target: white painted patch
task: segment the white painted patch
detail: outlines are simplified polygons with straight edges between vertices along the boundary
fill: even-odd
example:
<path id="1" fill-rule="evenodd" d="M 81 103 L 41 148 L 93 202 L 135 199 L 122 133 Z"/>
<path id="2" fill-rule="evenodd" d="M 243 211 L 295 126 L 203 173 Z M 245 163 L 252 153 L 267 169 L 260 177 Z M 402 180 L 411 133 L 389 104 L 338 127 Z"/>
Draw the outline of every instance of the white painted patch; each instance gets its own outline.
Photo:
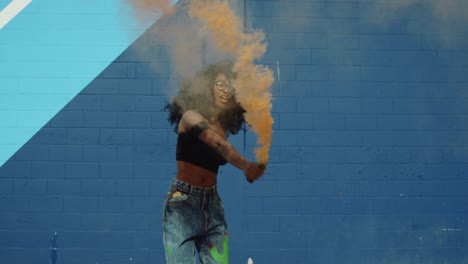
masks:
<path id="1" fill-rule="evenodd" d="M 16 16 L 27 6 L 33 1 L 31 0 L 14 0 L 8 4 L 4 9 L 0 11 L 0 30 L 7 24 Z"/>
<path id="2" fill-rule="evenodd" d="M 462 229 L 458 228 L 441 228 L 442 231 L 447 232 L 459 232 L 463 231 Z"/>

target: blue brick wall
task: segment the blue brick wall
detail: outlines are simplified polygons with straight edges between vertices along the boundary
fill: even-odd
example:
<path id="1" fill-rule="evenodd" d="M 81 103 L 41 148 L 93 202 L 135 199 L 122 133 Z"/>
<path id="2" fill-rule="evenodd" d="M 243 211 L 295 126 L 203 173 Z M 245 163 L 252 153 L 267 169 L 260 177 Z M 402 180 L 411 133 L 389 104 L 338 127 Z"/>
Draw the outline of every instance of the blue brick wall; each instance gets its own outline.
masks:
<path id="1" fill-rule="evenodd" d="M 258 182 L 250 186 L 230 164 L 220 170 L 219 185 L 230 230 L 231 263 L 246 263 L 250 256 L 255 263 L 446 264 L 468 264 L 468 145 L 468 89 L 468 35 L 462 31 L 448 43 L 439 31 L 429 32 L 427 27 L 438 25 L 427 9 L 408 8 L 385 20 L 379 17 L 378 6 L 371 1 L 292 1 L 246 0 L 247 23 L 266 31 L 268 50 L 261 62 L 281 73 L 273 88 L 273 116 L 275 120 L 268 173 Z M 161 46 L 143 60 L 134 48 L 145 41 L 145 35 L 123 53 L 28 141 L 0 170 L 0 263 L 50 263 L 49 242 L 54 232 L 58 233 L 58 263 L 76 264 L 91 263 L 165 263 L 161 233 L 161 214 L 163 197 L 175 172 L 175 136 L 162 109 L 170 91 L 175 87 L 173 68 Z M 256 138 L 252 132 L 242 132 L 230 139 L 239 151 L 251 158 Z"/>

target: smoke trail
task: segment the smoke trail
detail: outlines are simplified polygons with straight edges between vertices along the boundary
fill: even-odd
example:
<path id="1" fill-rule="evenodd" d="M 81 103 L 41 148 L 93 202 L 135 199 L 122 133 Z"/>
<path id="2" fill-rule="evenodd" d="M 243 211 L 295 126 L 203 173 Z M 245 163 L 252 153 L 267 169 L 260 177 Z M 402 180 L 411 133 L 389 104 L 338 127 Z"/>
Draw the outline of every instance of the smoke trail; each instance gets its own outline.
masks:
<path id="1" fill-rule="evenodd" d="M 170 7 L 172 0 L 126 0 L 134 8 L 135 14 L 140 20 L 155 14 L 161 14 L 166 21 L 157 21 L 162 25 L 160 29 L 156 28 L 152 35 L 155 40 L 162 42 L 170 49 L 172 61 L 177 73 L 183 77 L 189 76 L 201 61 L 199 57 L 203 48 L 201 43 L 212 44 L 216 49 L 209 49 L 207 56 L 214 54 L 235 59 L 234 70 L 239 75 L 233 85 L 236 90 L 236 96 L 239 102 L 247 112 L 245 119 L 252 129 L 258 136 L 257 142 L 258 146 L 255 151 L 257 161 L 264 164 L 268 163 L 268 156 L 271 140 L 273 119 L 270 112 L 272 106 L 271 101 L 272 96 L 270 90 L 274 80 L 272 71 L 266 66 L 256 65 L 255 61 L 261 58 L 266 50 L 265 35 L 260 31 L 250 30 L 246 32 L 239 17 L 226 0 L 195 0 L 177 5 L 176 9 Z M 150 50 L 145 47 L 139 47 L 145 53 Z M 176 18 L 167 18 L 171 16 Z"/>
<path id="2" fill-rule="evenodd" d="M 417 17 L 412 17 L 413 21 L 411 21 L 408 29 L 410 32 L 431 35 L 437 35 L 442 43 L 450 46 L 455 45 L 459 42 L 464 40 L 467 32 L 465 25 L 468 21 L 468 1 L 464 0 L 449 0 L 445 1 L 435 0 L 395 0 L 393 1 L 379 0 L 375 3 L 375 8 L 371 12 L 378 14 L 376 22 L 382 25 L 387 25 L 401 17 L 402 12 L 409 11 L 416 11 Z M 426 17 L 420 17 L 423 13 Z"/>
<path id="3" fill-rule="evenodd" d="M 203 46 L 203 41 L 206 36 L 205 32 L 200 32 L 200 22 L 192 20 L 188 15 L 187 4 L 176 0 L 122 0 L 131 6 L 135 19 L 143 24 L 159 19 L 144 35 L 145 39 L 141 41 L 135 42 L 132 46 L 143 60 L 147 58 L 153 58 L 164 63 L 167 62 L 166 57 L 172 61 L 171 78 L 183 78 L 192 75 L 200 65 Z M 152 69 L 156 72 L 164 72 L 164 68 L 160 68 L 162 65 L 154 64 Z M 178 2 L 177 7 L 172 4 Z M 168 56 L 163 55 L 167 52 Z"/>
<path id="4" fill-rule="evenodd" d="M 390 1 L 382 0 L 378 0 L 376 3 L 378 8 L 386 15 L 390 13 L 397 15 L 395 12 L 417 6 L 419 8 L 424 7 L 428 7 L 431 11 L 434 18 L 441 21 L 453 19 L 467 19 L 468 9 L 468 2 L 464 0 L 449 0 L 445 1 L 433 0 L 396 0 Z M 383 13 L 379 13 L 380 16 Z"/>
<path id="5" fill-rule="evenodd" d="M 150 18 L 149 17 L 151 14 L 170 15 L 174 13 L 176 9 L 171 4 L 175 1 L 169 0 L 126 0 L 134 9 L 134 16 L 143 21 Z"/>
<path id="6" fill-rule="evenodd" d="M 190 15 L 197 18 L 203 22 L 213 37 L 215 43 L 219 49 L 227 54 L 235 57 L 234 71 L 238 72 L 238 77 L 234 85 L 237 95 L 238 100 L 247 112 L 245 117 L 247 122 L 251 125 L 252 130 L 258 135 L 257 144 L 260 146 L 255 150 L 257 161 L 264 164 L 268 162 L 268 154 L 271 142 L 272 127 L 273 121 L 270 112 L 272 106 L 271 101 L 272 96 L 269 90 L 272 85 L 274 80 L 272 71 L 268 67 L 254 64 L 254 61 L 261 58 L 266 50 L 266 45 L 263 32 L 259 31 L 252 31 L 245 33 L 240 19 L 226 1 L 216 0 L 199 0 L 192 2 L 189 11 Z"/>

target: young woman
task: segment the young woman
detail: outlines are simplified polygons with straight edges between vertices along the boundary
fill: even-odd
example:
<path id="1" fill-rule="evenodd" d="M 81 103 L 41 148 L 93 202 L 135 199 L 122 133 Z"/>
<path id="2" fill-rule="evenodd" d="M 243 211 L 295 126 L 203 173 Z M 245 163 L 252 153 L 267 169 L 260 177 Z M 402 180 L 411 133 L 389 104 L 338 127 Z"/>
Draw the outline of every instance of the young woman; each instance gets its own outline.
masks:
<path id="1" fill-rule="evenodd" d="M 169 120 L 178 134 L 176 155 L 177 165 L 177 175 L 172 181 L 164 203 L 163 220 L 163 239 L 167 263 L 176 264 L 195 263 L 195 249 L 199 254 L 200 262 L 204 264 L 213 263 L 228 263 L 227 230 L 223 207 L 216 188 L 218 167 L 228 162 L 244 172 L 246 178 L 250 183 L 261 177 L 265 170 L 264 166 L 248 160 L 237 152 L 227 140 L 228 135 L 237 133 L 244 122 L 243 115 L 246 111 L 236 102 L 235 93 L 230 83 L 237 76 L 232 71 L 233 63 L 227 60 L 207 66 L 190 78 L 184 81 L 179 92 L 166 107 L 169 111 Z"/>

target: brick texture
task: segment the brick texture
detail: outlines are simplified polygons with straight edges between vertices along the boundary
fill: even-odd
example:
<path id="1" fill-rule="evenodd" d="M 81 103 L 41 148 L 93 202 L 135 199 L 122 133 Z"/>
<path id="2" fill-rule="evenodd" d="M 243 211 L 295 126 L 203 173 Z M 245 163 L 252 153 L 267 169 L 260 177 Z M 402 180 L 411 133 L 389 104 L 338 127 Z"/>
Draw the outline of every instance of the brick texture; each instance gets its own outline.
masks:
<path id="1" fill-rule="evenodd" d="M 429 34 L 422 26 L 438 25 L 426 11 L 407 8 L 399 18 L 388 18 L 384 23 L 376 10 L 376 1 L 246 0 L 246 24 L 265 30 L 269 48 L 261 62 L 280 72 L 273 89 L 273 115 L 275 120 L 268 172 L 260 181 L 252 185 L 245 182 L 240 172 L 228 165 L 220 170 L 219 185 L 230 230 L 231 263 L 246 263 L 249 256 L 256 263 L 438 264 L 468 264 L 468 133 L 468 50 L 466 30 L 447 43 L 437 33 Z M 162 109 L 170 91 L 176 86 L 170 61 L 163 55 L 164 47 L 157 47 L 150 57 L 141 58 L 133 48 L 146 39 L 144 35 L 87 86 L 51 120 L 0 169 L 0 257 L 2 263 L 49 263 L 49 239 L 58 232 L 58 263 L 78 264 L 89 263 L 165 263 L 161 232 L 161 209 L 168 185 L 175 172 L 175 136 Z M 242 131 L 231 139 L 236 148 L 251 159 L 256 135 Z M 78 40 L 77 45 L 91 45 L 94 41 Z M 92 29 L 95 25 L 80 25 Z"/>

